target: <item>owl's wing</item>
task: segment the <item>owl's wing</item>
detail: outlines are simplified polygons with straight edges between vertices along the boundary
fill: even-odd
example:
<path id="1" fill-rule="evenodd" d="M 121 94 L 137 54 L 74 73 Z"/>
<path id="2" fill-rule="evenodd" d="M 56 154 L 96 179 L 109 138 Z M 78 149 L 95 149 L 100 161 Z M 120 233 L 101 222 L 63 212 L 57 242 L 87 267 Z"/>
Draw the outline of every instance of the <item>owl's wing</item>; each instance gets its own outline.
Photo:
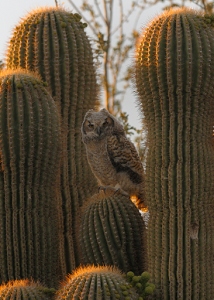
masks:
<path id="1" fill-rule="evenodd" d="M 132 143 L 132 142 L 127 139 L 126 136 L 122 135 L 116 136 L 117 135 L 113 135 L 107 138 L 107 151 L 111 162 L 117 172 L 124 172 L 128 174 L 130 179 L 132 182 L 137 184 L 143 182 L 143 168 L 138 154 L 135 147 Z"/>

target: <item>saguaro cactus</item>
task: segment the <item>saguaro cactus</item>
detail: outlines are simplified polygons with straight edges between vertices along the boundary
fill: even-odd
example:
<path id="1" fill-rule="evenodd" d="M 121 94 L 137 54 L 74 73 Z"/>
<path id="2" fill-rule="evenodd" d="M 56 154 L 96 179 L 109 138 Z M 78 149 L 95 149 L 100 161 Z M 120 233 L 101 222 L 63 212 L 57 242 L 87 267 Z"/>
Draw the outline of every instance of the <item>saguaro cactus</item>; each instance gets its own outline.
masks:
<path id="1" fill-rule="evenodd" d="M 50 286 L 55 286 L 60 276 L 58 253 L 58 240 L 56 190 L 57 173 L 59 173 L 59 138 L 60 132 L 58 112 L 54 101 L 44 86 L 43 82 L 34 74 L 21 70 L 13 71 L 9 70 L 0 74 L 0 150 L 1 158 L 0 183 L 0 282 L 17 279 L 30 278 L 43 282 Z"/>
<path id="2" fill-rule="evenodd" d="M 82 299 L 93 300 L 98 299 L 103 300 L 112 299 L 110 300 L 122 299 L 120 300 L 130 299 L 134 300 L 140 299 L 138 294 L 125 278 L 125 274 L 124 274 L 116 268 L 104 266 L 90 266 L 86 267 L 82 267 L 77 269 L 70 275 L 66 279 L 59 290 L 56 299 L 58 300 L 63 299 L 67 300 L 72 299 Z"/>
<path id="3" fill-rule="evenodd" d="M 137 208 L 128 197 L 118 193 L 114 195 L 105 196 L 101 193 L 92 196 L 82 208 L 82 218 L 80 219 L 79 230 L 79 244 L 82 254 L 82 264 L 107 265 L 115 265 L 124 272 L 133 271 L 138 275 L 146 268 L 146 234 L 143 220 Z"/>
<path id="4" fill-rule="evenodd" d="M 150 218 L 148 228 L 148 250 L 149 268 L 158 292 L 157 299 L 214 299 L 214 233 L 214 153 L 212 135 L 214 112 L 214 31 L 212 27 L 212 17 L 201 15 L 191 10 L 183 9 L 167 11 L 151 22 L 142 34 L 136 49 L 135 75 L 137 91 L 139 95 L 139 102 L 143 110 L 148 131 L 148 142 L 149 148 L 146 169 L 146 190 L 149 206 Z"/>
<path id="5" fill-rule="evenodd" d="M 48 86 L 61 114 L 62 145 L 61 191 L 62 199 L 62 230 L 61 251 L 60 251 L 64 274 L 71 271 L 78 262 L 77 253 L 75 253 L 75 237 L 76 217 L 78 214 L 79 208 L 87 197 L 92 195 L 95 191 L 96 181 L 91 171 L 87 161 L 84 145 L 82 144 L 80 128 L 85 114 L 87 110 L 93 108 L 97 99 L 97 88 L 95 72 L 93 64 L 93 57 L 89 39 L 84 31 L 85 23 L 80 22 L 81 17 L 77 14 L 73 14 L 59 7 L 45 7 L 33 11 L 23 18 L 14 30 L 13 35 L 9 43 L 7 54 L 6 65 L 10 68 L 20 67 L 35 71 L 40 74 L 43 80 L 46 81 Z"/>

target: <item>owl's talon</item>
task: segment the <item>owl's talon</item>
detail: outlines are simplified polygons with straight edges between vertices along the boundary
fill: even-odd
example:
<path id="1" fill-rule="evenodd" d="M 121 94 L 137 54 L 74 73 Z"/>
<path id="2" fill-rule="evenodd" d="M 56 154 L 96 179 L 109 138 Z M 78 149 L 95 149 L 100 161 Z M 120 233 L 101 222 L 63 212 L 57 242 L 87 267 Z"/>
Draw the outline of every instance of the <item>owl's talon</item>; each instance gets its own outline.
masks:
<path id="1" fill-rule="evenodd" d="M 99 194 L 102 190 L 105 194 L 106 189 L 107 188 L 103 186 L 99 186 L 98 188 L 98 192 Z"/>
<path id="2" fill-rule="evenodd" d="M 115 195 L 119 193 L 123 193 L 122 192 L 121 188 L 117 188 L 117 190 L 116 188 L 113 195 Z"/>

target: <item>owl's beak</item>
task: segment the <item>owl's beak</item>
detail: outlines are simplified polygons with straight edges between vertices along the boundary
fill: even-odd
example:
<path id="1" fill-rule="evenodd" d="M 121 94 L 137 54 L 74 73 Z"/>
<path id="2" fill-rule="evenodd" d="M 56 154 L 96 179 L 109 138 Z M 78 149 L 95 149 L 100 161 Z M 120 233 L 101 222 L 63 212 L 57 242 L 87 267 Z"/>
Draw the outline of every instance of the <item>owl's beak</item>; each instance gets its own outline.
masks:
<path id="1" fill-rule="evenodd" d="M 98 126 L 96 129 L 97 134 L 100 135 L 101 133 L 101 128 Z"/>

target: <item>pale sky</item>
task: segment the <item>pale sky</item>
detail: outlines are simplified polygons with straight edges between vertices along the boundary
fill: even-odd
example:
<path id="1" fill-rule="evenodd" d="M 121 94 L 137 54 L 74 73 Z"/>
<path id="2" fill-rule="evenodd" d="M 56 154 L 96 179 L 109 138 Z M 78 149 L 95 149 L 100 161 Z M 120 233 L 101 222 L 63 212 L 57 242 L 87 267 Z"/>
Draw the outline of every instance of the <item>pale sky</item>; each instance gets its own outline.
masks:
<path id="1" fill-rule="evenodd" d="M 55 6 L 55 0 L 8 0 L 6 1 L 0 0 L 2 3 L 0 11 L 0 59 L 4 59 L 5 53 L 7 47 L 7 43 L 12 35 L 12 30 L 25 15 L 33 9 L 42 6 Z M 129 92 L 126 97 L 122 105 L 123 110 L 128 113 L 129 117 L 129 123 L 133 126 L 140 128 L 141 126 L 141 118 L 137 108 L 136 107 L 136 97 L 133 92 Z M 139 30 L 148 23 L 148 21 L 152 19 L 152 17 L 160 13 L 161 11 L 161 5 L 164 5 L 160 3 L 146 10 L 142 15 L 137 29 Z M 62 1 L 58 0 L 58 4 L 63 4 L 66 9 L 70 9 L 75 12 L 67 0 Z M 75 0 L 75 5 L 80 6 L 82 2 L 81 0 Z M 132 0 L 125 0 L 124 3 L 130 3 Z M 132 61 L 132 57 L 130 57 L 130 64 Z M 163 4 L 166 5 L 166 3 Z"/>

